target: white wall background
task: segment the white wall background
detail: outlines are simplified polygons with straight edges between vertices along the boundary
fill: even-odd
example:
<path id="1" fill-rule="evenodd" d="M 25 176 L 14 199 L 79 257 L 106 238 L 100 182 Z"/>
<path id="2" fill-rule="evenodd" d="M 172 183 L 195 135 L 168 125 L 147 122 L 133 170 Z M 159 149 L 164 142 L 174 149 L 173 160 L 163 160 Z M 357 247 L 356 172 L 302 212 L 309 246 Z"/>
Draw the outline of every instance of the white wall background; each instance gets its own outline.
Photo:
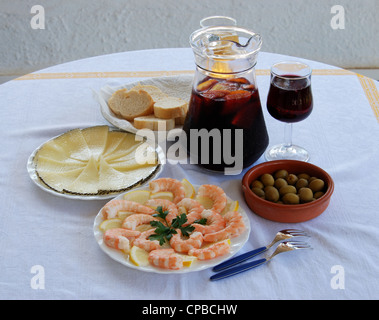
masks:
<path id="1" fill-rule="evenodd" d="M 348 69 L 379 69 L 379 0 L 191 0 L 8 0 L 0 0 L 0 76 L 11 77 L 22 75 L 52 65 L 87 57 L 123 51 L 167 47 L 189 47 L 188 39 L 191 32 L 199 28 L 199 20 L 205 16 L 216 15 L 228 15 L 237 19 L 238 24 L 262 34 L 263 38 L 263 51 L 286 54 L 319 61 Z M 45 10 L 45 30 L 32 30 L 31 21 L 33 15 L 30 9 L 35 5 L 42 5 Z M 342 5 L 345 10 L 345 29 L 333 30 L 330 23 L 333 16 L 330 9 L 335 5 Z"/>

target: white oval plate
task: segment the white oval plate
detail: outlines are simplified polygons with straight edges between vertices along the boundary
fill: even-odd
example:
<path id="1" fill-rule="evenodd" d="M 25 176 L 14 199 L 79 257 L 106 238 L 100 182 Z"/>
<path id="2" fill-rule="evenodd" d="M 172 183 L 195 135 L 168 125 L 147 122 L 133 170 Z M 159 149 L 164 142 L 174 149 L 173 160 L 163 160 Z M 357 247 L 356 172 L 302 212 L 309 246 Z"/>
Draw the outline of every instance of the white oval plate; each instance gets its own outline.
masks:
<path id="1" fill-rule="evenodd" d="M 52 138 L 42 144 L 32 152 L 28 159 L 27 164 L 27 171 L 31 179 L 34 183 L 36 185 L 44 191 L 57 196 L 70 199 L 85 200 L 98 200 L 109 199 L 113 198 L 122 193 L 125 193 L 125 191 L 111 193 L 100 195 L 81 195 L 73 194 L 66 192 L 59 192 L 51 188 L 42 181 L 37 174 L 36 169 L 35 156 L 39 149 L 46 143 L 56 138 L 61 135 Z M 160 165 L 157 169 L 143 184 L 145 184 L 154 179 L 158 178 L 162 171 L 165 160 L 165 156 L 162 148 L 158 145 L 156 149 Z M 110 130 L 120 130 L 118 129 L 114 129 L 110 127 Z M 132 187 L 129 191 L 136 188 L 137 187 Z"/>
<path id="2" fill-rule="evenodd" d="M 250 222 L 246 213 L 240 206 L 238 211 L 239 211 L 243 218 L 246 228 L 245 232 L 238 237 L 230 239 L 231 241 L 231 248 L 229 253 L 214 259 L 202 261 L 194 261 L 190 267 L 185 267 L 179 270 L 168 270 L 159 268 L 149 265 L 150 266 L 140 267 L 135 265 L 129 260 L 129 256 L 124 254 L 120 251 L 106 246 L 103 240 L 103 234 L 99 227 L 104 220 L 101 211 L 101 209 L 95 219 L 93 227 L 94 235 L 97 242 L 101 249 L 110 257 L 116 261 L 128 267 L 146 272 L 151 272 L 163 274 L 186 273 L 204 270 L 217 265 L 220 263 L 229 259 L 233 256 L 242 248 L 249 238 L 250 230 Z M 134 190 L 148 190 L 147 186 L 137 188 Z M 122 199 L 124 195 L 129 192 L 125 192 L 114 199 Z M 195 186 L 196 189 L 199 186 Z"/>

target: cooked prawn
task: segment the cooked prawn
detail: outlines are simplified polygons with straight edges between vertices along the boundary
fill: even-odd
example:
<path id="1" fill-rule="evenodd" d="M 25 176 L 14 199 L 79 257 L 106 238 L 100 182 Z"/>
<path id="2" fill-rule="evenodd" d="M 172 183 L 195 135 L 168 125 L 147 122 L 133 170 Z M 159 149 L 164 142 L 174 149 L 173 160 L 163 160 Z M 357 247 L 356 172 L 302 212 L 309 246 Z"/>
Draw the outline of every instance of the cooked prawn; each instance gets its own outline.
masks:
<path id="1" fill-rule="evenodd" d="M 183 259 L 179 254 L 175 253 L 174 249 L 161 249 L 157 250 L 154 250 L 149 253 L 148 261 L 154 266 L 166 269 L 170 269 L 177 270 L 183 268 Z"/>
<path id="2" fill-rule="evenodd" d="M 236 237 L 243 233 L 246 228 L 240 213 L 236 211 L 230 211 L 223 216 L 226 222 L 226 226 L 224 229 L 211 233 L 204 235 L 204 241 L 209 242 L 215 242 L 227 239 Z"/>
<path id="3" fill-rule="evenodd" d="M 181 182 L 178 180 L 170 178 L 161 178 L 150 182 L 149 184 L 150 190 L 153 194 L 154 193 L 161 191 L 167 191 L 172 192 L 174 197 L 173 202 L 177 203 L 185 197 L 185 190 Z"/>
<path id="4" fill-rule="evenodd" d="M 109 202 L 103 207 L 102 212 L 104 219 L 109 219 L 117 217 L 119 212 L 122 211 L 126 211 L 136 213 L 140 213 L 152 215 L 156 212 L 153 209 L 149 207 L 136 202 L 120 199 L 116 199 Z"/>
<path id="5" fill-rule="evenodd" d="M 180 202 L 176 204 L 180 213 L 181 208 L 184 208 L 187 214 L 187 222 L 183 225 L 185 226 L 191 224 L 196 220 L 200 219 L 201 218 L 201 214 L 204 210 L 204 207 L 197 201 L 193 199 L 189 198 L 185 198 L 180 201 Z"/>
<path id="6" fill-rule="evenodd" d="M 193 249 L 189 250 L 188 255 L 195 256 L 200 260 L 207 260 L 215 258 L 222 255 L 227 254 L 230 250 L 230 246 L 228 242 L 226 241 L 221 241 L 223 242 L 218 242 L 210 245 L 210 246 L 198 249 Z"/>
<path id="7" fill-rule="evenodd" d="M 177 234 L 175 234 L 171 237 L 170 242 L 171 247 L 177 252 L 180 253 L 186 253 L 191 249 L 196 248 L 200 248 L 202 245 L 203 241 L 203 237 L 202 233 L 198 232 L 194 232 L 186 239 L 182 238 L 182 233 L 180 229 L 177 229 Z"/>
<path id="8" fill-rule="evenodd" d="M 131 243 L 138 237 L 142 234 L 138 231 L 133 230 L 129 230 L 122 228 L 113 228 L 115 229 L 110 229 L 106 230 L 103 236 L 104 243 L 109 247 L 120 250 L 125 251 L 123 252 L 128 253 L 130 248 Z"/>
<path id="9" fill-rule="evenodd" d="M 160 245 L 158 240 L 152 240 L 148 239 L 149 236 L 155 233 L 155 229 L 152 229 L 142 232 L 138 238 L 134 240 L 133 245 L 137 246 L 145 250 L 146 251 L 151 252 L 149 251 L 160 249 Z"/>
<path id="10" fill-rule="evenodd" d="M 159 220 L 151 215 L 143 214 L 134 214 L 129 216 L 123 221 L 122 228 L 123 228 L 131 230 L 134 230 L 139 226 L 143 224 L 148 224 L 152 221 L 156 221 Z"/>
<path id="11" fill-rule="evenodd" d="M 206 197 L 210 198 L 213 202 L 212 208 L 209 208 L 212 210 L 220 214 L 225 207 L 227 203 L 227 197 L 223 189 L 215 185 L 201 185 L 198 190 L 198 196 Z"/>
<path id="12" fill-rule="evenodd" d="M 225 228 L 225 222 L 224 218 L 220 214 L 213 211 L 209 209 L 207 209 L 202 212 L 200 216 L 201 218 L 205 218 L 206 220 L 206 224 L 204 225 L 196 223 L 193 223 L 192 226 L 194 226 L 196 231 L 200 232 L 204 235 L 209 233 L 213 233 L 217 231 L 221 230 Z"/>
<path id="13" fill-rule="evenodd" d="M 178 210 L 176 205 L 172 202 L 168 200 L 164 199 L 149 199 L 146 203 L 145 202 L 146 206 L 152 207 L 155 209 L 161 206 L 163 211 L 168 211 L 166 218 L 167 223 L 170 225 L 173 219 L 177 217 L 178 213 Z"/>

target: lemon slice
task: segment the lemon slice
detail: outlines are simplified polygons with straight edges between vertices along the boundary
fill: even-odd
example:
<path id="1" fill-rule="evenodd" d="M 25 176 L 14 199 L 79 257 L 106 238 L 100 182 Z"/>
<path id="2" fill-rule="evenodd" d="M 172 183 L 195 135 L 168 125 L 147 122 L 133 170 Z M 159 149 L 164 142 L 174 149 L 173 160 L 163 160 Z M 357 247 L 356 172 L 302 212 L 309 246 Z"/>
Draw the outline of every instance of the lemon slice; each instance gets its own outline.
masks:
<path id="1" fill-rule="evenodd" d="M 183 266 L 185 267 L 189 267 L 191 266 L 193 262 L 197 260 L 197 257 L 193 256 L 184 255 L 182 256 L 183 258 Z"/>
<path id="2" fill-rule="evenodd" d="M 231 243 L 231 240 L 229 239 L 224 239 L 226 240 L 222 240 L 214 243 L 223 243 L 223 242 L 229 245 L 230 247 Z"/>
<path id="3" fill-rule="evenodd" d="M 117 215 L 118 215 L 118 218 L 122 220 L 122 221 L 129 216 L 135 214 L 135 212 L 123 211 L 119 211 Z"/>
<path id="4" fill-rule="evenodd" d="M 150 195 L 150 199 L 163 199 L 171 201 L 173 201 L 174 197 L 172 192 L 164 191 L 160 191 L 162 192 L 152 193 Z"/>
<path id="5" fill-rule="evenodd" d="M 185 197 L 188 198 L 194 198 L 194 197 L 196 193 L 195 189 L 191 183 L 186 179 L 184 178 L 181 182 L 185 190 Z"/>
<path id="6" fill-rule="evenodd" d="M 144 232 L 154 228 L 155 227 L 153 227 L 149 224 L 143 224 L 138 226 L 137 226 L 135 230 L 137 231 Z"/>
<path id="7" fill-rule="evenodd" d="M 228 200 L 227 204 L 224 209 L 221 213 L 221 215 L 223 215 L 227 213 L 227 212 L 234 211 L 238 211 L 239 207 L 239 202 L 236 200 Z"/>
<path id="8" fill-rule="evenodd" d="M 233 200 L 230 208 L 230 211 L 238 211 L 239 207 L 239 202 L 236 200 L 234 200 L 234 202 Z"/>
<path id="9" fill-rule="evenodd" d="M 196 199 L 205 209 L 211 209 L 213 205 L 213 200 L 208 197 L 202 196 L 197 196 Z"/>
<path id="10" fill-rule="evenodd" d="M 138 246 L 133 246 L 130 251 L 129 255 L 130 259 L 131 262 L 137 266 L 145 266 L 149 265 L 148 256 L 149 256 L 149 252 L 146 251 L 141 248 L 137 247 Z"/>
<path id="11" fill-rule="evenodd" d="M 141 204 L 145 204 L 148 199 L 149 201 L 150 195 L 150 191 L 144 190 L 137 190 L 126 193 L 124 196 L 124 199 L 129 201 L 133 201 Z"/>
<path id="12" fill-rule="evenodd" d="M 100 224 L 99 229 L 103 232 L 105 232 L 107 230 L 116 228 L 120 228 L 122 224 L 122 220 L 118 218 L 112 218 L 114 219 L 109 219 L 105 220 Z"/>

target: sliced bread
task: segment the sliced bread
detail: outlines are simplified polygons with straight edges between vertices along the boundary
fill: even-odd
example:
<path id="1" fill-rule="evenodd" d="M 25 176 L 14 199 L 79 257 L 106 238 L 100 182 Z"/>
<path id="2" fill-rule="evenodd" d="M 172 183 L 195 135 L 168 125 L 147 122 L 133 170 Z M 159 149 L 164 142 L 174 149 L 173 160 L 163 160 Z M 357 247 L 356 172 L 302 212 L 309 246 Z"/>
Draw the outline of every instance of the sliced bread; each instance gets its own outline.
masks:
<path id="1" fill-rule="evenodd" d="M 188 106 L 187 102 L 179 98 L 170 96 L 168 97 L 162 98 L 155 102 L 154 107 L 154 115 L 158 118 L 164 119 L 168 119 L 179 118 L 185 116 L 187 111 Z"/>
<path id="2" fill-rule="evenodd" d="M 167 131 L 171 130 L 175 128 L 175 119 L 160 119 L 156 117 L 153 115 L 149 115 L 145 116 L 137 117 L 134 120 L 134 127 L 137 129 L 149 129 L 155 131 Z"/>
<path id="3" fill-rule="evenodd" d="M 134 90 L 120 89 L 115 92 L 108 101 L 108 105 L 112 112 L 126 120 L 131 121 L 135 118 L 141 116 L 147 115 L 153 113 L 154 107 L 154 102 L 152 98 L 146 91 L 142 90 Z"/>
<path id="4" fill-rule="evenodd" d="M 147 92 L 152 98 L 154 102 L 158 101 L 158 100 L 163 98 L 168 97 L 168 95 L 162 91 L 162 90 L 155 86 L 151 85 L 143 85 L 139 84 L 131 89 L 132 90 L 137 90 L 135 91 L 142 90 L 143 90 Z"/>

